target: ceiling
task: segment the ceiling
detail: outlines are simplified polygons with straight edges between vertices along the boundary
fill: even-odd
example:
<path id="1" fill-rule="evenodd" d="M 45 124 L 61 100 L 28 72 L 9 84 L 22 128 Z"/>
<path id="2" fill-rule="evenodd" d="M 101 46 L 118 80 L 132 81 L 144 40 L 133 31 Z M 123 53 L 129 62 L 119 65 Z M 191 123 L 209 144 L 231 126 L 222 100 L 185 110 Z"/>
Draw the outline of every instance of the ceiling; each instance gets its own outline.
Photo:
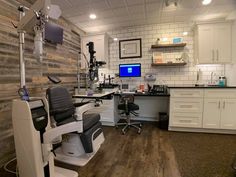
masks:
<path id="1" fill-rule="evenodd" d="M 141 25 L 159 23 L 172 23 L 177 22 L 200 21 L 222 19 L 227 17 L 230 13 L 236 9 L 236 0 L 212 0 L 211 4 L 207 6 L 202 6 L 202 0 L 178 0 L 178 6 L 176 7 L 172 4 L 166 8 L 165 1 L 167 0 L 51 0 L 53 4 L 59 5 L 62 11 L 62 16 L 69 20 L 83 30 L 88 33 L 93 33 L 102 32 L 110 30 L 124 27 Z M 89 19 L 89 14 L 94 13 L 97 15 L 97 19 L 93 20 Z M 172 2 L 177 0 L 168 0 Z"/>

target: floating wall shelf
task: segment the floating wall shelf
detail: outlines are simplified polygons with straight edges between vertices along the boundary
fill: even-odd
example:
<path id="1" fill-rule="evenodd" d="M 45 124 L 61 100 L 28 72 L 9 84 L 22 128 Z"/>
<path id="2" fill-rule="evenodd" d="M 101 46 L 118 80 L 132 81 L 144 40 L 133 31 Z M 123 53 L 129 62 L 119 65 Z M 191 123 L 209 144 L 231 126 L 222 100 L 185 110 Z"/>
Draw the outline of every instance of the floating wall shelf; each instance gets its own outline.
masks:
<path id="1" fill-rule="evenodd" d="M 152 66 L 183 66 L 187 64 L 188 63 L 182 62 L 184 63 L 153 63 Z"/>
<path id="2" fill-rule="evenodd" d="M 179 43 L 177 44 L 162 44 L 152 45 L 151 47 L 152 49 L 163 48 L 167 48 L 180 47 L 184 47 L 188 44 L 184 43 Z"/>

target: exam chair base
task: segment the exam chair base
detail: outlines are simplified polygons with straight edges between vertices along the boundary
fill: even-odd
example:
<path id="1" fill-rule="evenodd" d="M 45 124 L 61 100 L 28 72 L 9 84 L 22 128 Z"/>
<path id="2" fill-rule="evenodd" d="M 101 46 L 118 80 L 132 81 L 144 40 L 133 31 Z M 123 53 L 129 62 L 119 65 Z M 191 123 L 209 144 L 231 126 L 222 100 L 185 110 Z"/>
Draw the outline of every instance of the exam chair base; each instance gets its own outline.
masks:
<path id="1" fill-rule="evenodd" d="M 86 165 L 94 156 L 99 149 L 101 145 L 104 141 L 105 140 L 104 135 L 102 132 L 93 142 L 93 150 L 95 150 L 91 153 L 82 153 L 78 156 L 69 156 L 63 152 L 63 149 L 61 147 L 56 149 L 55 152 L 56 155 L 55 160 L 68 164 L 76 166 L 81 166 L 79 167 Z M 77 149 L 83 149 L 82 145 L 78 145 L 81 146 Z"/>
<path id="2" fill-rule="evenodd" d="M 126 134 L 127 130 L 131 127 L 138 129 L 138 132 L 136 133 L 141 134 L 141 133 L 142 128 L 141 130 L 142 125 L 141 122 L 127 122 L 125 123 L 117 123 L 116 125 L 117 129 L 119 126 L 124 126 L 122 129 L 122 133 L 123 135 Z"/>
<path id="3" fill-rule="evenodd" d="M 55 177 L 78 177 L 78 173 L 74 171 L 65 169 L 64 168 L 56 167 L 55 168 Z"/>

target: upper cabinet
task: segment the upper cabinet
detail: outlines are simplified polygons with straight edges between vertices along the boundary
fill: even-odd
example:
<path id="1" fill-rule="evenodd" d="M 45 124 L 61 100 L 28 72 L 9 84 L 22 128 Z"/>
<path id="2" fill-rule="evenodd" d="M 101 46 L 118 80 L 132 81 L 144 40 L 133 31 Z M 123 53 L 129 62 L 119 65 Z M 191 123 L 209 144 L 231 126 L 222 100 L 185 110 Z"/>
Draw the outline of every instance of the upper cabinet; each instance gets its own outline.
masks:
<path id="1" fill-rule="evenodd" d="M 89 42 L 93 42 L 94 44 L 94 50 L 96 51 L 95 56 L 97 61 L 105 61 L 107 64 L 103 66 L 106 67 L 108 67 L 108 49 L 108 38 L 107 34 L 102 34 L 98 35 L 86 36 L 82 37 L 81 44 L 83 54 L 84 53 L 88 60 L 89 62 L 90 57 L 87 45 Z M 86 63 L 84 58 L 83 57 L 85 56 L 82 56 L 81 63 L 81 68 L 84 69 L 86 68 Z"/>
<path id="2" fill-rule="evenodd" d="M 220 64 L 231 63 L 232 61 L 232 27 L 231 23 L 217 23 L 215 24 L 206 24 L 198 25 L 195 32 L 195 44 L 196 42 L 195 51 L 196 51 L 195 56 L 197 64 Z"/>

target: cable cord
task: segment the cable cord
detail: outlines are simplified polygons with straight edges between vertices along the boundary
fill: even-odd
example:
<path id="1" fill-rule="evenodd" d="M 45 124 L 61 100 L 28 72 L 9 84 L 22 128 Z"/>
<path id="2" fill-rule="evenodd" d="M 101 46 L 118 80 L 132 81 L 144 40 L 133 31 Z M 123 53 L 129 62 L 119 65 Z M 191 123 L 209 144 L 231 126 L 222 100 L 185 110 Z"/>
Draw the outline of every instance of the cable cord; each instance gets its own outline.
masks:
<path id="1" fill-rule="evenodd" d="M 4 169 L 5 171 L 16 175 L 17 176 L 18 176 L 18 172 L 17 165 L 16 166 L 16 171 L 9 170 L 7 167 L 9 164 L 16 160 L 16 158 L 14 158 L 12 159 L 6 163 L 5 162 Z"/>

